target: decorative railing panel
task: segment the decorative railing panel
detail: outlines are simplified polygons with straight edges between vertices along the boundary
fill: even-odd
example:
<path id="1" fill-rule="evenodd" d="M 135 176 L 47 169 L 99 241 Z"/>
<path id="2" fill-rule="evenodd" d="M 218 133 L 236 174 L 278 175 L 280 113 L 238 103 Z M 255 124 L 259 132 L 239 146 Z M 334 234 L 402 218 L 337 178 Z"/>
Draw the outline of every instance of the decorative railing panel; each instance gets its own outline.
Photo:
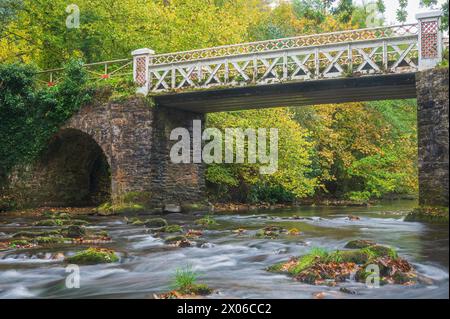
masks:
<path id="1" fill-rule="evenodd" d="M 254 84 L 261 84 L 278 83 L 293 80 L 305 80 L 338 77 L 357 76 L 371 74 L 410 72 L 416 71 L 418 58 L 417 35 L 409 35 L 400 37 L 348 42 L 302 47 L 271 51 L 263 51 L 256 53 L 187 61 L 170 64 L 154 64 L 154 60 L 150 58 L 149 75 L 149 91 L 155 92 L 184 90 L 189 89 L 202 89 L 214 87 L 239 86 Z"/>
<path id="2" fill-rule="evenodd" d="M 168 64 L 220 57 L 230 57 L 243 54 L 261 53 L 269 51 L 281 50 L 340 43 L 367 40 L 372 40 L 406 36 L 419 34 L 417 24 L 408 24 L 404 25 L 353 30 L 334 32 L 271 40 L 223 46 L 197 50 L 155 55 L 152 59 L 152 64 L 158 65 L 161 64 Z"/>

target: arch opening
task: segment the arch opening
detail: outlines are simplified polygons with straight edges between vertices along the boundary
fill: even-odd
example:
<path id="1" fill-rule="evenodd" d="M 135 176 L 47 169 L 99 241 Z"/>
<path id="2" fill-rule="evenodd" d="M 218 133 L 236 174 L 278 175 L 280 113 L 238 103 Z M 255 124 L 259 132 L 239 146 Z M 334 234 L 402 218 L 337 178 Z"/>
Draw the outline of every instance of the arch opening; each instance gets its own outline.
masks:
<path id="1" fill-rule="evenodd" d="M 57 206 L 89 206 L 98 205 L 109 200 L 111 196 L 111 179 L 110 166 L 106 156 L 101 148 L 91 136 L 85 133 L 75 129 L 66 129 L 59 132 L 51 141 L 48 148 L 41 158 L 40 162 L 45 179 L 48 183 L 47 187 L 43 188 L 48 191 L 48 205 Z"/>

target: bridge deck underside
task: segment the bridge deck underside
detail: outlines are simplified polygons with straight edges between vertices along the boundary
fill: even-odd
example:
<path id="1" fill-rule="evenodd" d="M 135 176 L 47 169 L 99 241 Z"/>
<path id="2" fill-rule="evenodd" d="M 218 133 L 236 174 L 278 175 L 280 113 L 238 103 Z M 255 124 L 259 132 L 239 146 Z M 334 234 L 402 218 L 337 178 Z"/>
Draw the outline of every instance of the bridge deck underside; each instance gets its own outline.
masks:
<path id="1" fill-rule="evenodd" d="M 399 74 L 382 75 L 334 79 L 327 79 L 273 84 L 222 89 L 210 89 L 181 93 L 170 93 L 154 96 L 156 104 L 161 107 L 173 108 L 200 113 L 205 113 L 285 106 L 298 106 L 337 103 L 412 98 L 416 98 L 415 73 L 403 73 Z"/>

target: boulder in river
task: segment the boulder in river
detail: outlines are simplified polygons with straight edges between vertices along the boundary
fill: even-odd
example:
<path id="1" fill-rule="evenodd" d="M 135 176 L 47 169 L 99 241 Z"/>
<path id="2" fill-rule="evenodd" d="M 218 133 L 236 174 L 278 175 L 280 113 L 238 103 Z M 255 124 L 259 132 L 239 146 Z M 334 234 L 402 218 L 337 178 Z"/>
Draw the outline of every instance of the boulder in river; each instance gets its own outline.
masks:
<path id="1" fill-rule="evenodd" d="M 166 226 L 161 228 L 160 230 L 161 232 L 170 233 L 182 232 L 183 230 L 183 228 L 179 225 L 168 225 Z"/>
<path id="2" fill-rule="evenodd" d="M 182 210 L 180 205 L 174 204 L 166 204 L 163 209 L 163 212 L 166 213 L 180 213 Z"/>
<path id="3" fill-rule="evenodd" d="M 144 223 L 146 227 L 150 228 L 154 228 L 163 227 L 167 226 L 168 224 L 166 220 L 162 218 L 153 218 L 146 220 L 145 223 Z"/>
<path id="4" fill-rule="evenodd" d="M 405 260 L 399 257 L 394 249 L 386 246 L 378 245 L 373 245 L 361 249 L 345 250 L 339 250 L 331 252 L 322 249 L 314 248 L 308 254 L 298 257 L 294 257 L 287 261 L 276 264 L 269 267 L 267 271 L 286 273 L 293 277 L 297 280 L 303 282 L 316 285 L 326 284 L 331 285 L 350 280 L 352 274 L 356 273 L 355 280 L 365 282 L 368 275 L 373 274 L 368 270 L 375 265 L 380 269 L 380 283 L 411 284 L 415 282 L 416 275 L 412 266 Z"/>
<path id="5" fill-rule="evenodd" d="M 75 255 L 65 258 L 65 261 L 68 263 L 84 265 L 88 265 L 104 263 L 111 263 L 116 262 L 120 259 L 113 250 L 102 248 L 87 248 L 89 249 L 76 253 Z"/>
<path id="6" fill-rule="evenodd" d="M 83 226 L 75 225 L 70 225 L 66 230 L 66 236 L 70 238 L 78 238 L 83 237 L 86 233 L 86 231 L 84 227 Z"/>
<path id="7" fill-rule="evenodd" d="M 367 247 L 376 245 L 376 243 L 372 241 L 368 240 L 352 240 L 345 245 L 344 248 L 354 249 L 358 249 L 365 248 Z"/>

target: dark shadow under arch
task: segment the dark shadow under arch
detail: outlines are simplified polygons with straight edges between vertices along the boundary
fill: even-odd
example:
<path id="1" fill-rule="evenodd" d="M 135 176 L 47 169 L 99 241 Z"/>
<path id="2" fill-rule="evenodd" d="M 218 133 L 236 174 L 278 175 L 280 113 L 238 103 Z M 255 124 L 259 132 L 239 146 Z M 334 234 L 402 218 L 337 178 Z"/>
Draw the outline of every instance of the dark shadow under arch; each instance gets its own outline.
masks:
<path id="1" fill-rule="evenodd" d="M 79 130 L 73 129 L 65 129 L 57 133 L 51 141 L 46 151 L 40 159 L 40 166 L 48 184 L 43 190 L 49 192 L 45 197 L 50 200 L 46 204 L 58 206 L 84 206 L 97 205 L 109 200 L 111 195 L 111 180 L 110 167 L 107 159 L 102 149 L 91 136 Z"/>

